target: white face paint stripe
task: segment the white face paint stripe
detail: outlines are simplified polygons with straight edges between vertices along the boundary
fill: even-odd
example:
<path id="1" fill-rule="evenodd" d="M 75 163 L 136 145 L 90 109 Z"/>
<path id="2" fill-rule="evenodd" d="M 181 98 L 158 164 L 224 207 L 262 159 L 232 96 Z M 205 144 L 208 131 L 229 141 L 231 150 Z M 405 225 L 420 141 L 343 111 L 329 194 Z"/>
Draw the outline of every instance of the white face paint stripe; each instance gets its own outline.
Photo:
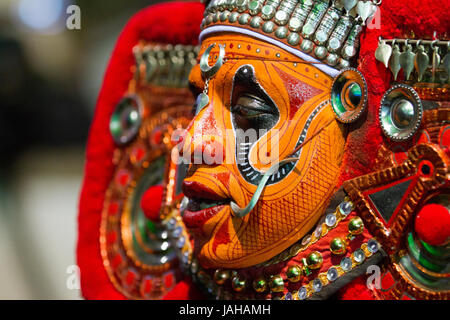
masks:
<path id="1" fill-rule="evenodd" d="M 277 46 L 304 60 L 308 62 L 312 62 L 314 66 L 328 75 L 332 77 L 336 77 L 340 71 L 329 66 L 324 64 L 299 50 L 289 46 L 277 40 L 259 33 L 246 29 L 233 26 L 213 26 L 205 29 L 200 33 L 199 40 L 200 44 L 208 36 L 214 33 L 227 32 L 231 32 L 243 34 L 259 39 Z"/>

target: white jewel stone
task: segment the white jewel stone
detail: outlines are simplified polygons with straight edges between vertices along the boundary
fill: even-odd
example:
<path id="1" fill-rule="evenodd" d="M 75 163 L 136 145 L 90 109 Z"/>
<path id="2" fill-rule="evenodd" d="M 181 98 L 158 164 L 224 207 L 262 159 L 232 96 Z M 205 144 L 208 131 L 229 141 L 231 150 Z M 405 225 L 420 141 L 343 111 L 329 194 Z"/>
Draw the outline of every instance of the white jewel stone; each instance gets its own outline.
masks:
<path id="1" fill-rule="evenodd" d="M 326 225 L 331 228 L 332 227 L 334 227 L 336 225 L 337 219 L 334 213 L 330 213 L 332 214 L 328 214 L 325 220 Z"/>
<path id="2" fill-rule="evenodd" d="M 305 300 L 307 297 L 307 289 L 304 287 L 302 287 L 298 292 L 299 301 L 300 300 Z"/>
<path id="3" fill-rule="evenodd" d="M 351 270 L 352 266 L 352 260 L 348 257 L 346 257 L 342 259 L 340 263 L 341 268 L 345 271 L 346 271 L 346 272 Z"/>
<path id="4" fill-rule="evenodd" d="M 335 281 L 338 277 L 339 276 L 338 273 L 337 269 L 333 267 L 332 267 L 328 270 L 327 275 L 327 279 L 331 282 Z"/>
<path id="5" fill-rule="evenodd" d="M 368 249 L 371 253 L 375 253 L 378 252 L 379 248 L 379 246 L 378 242 L 374 239 L 370 239 L 367 244 L 368 245 Z"/>

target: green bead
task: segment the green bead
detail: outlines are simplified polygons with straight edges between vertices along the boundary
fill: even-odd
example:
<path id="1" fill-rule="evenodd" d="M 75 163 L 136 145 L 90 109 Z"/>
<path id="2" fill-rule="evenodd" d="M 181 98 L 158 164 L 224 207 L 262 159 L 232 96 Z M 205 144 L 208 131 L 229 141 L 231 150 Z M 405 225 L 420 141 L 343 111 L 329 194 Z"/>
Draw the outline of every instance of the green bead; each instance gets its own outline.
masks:
<path id="1" fill-rule="evenodd" d="M 216 270 L 214 274 L 214 278 L 215 282 L 219 285 L 223 285 L 230 277 L 231 276 L 230 271 L 222 270 Z"/>
<path id="2" fill-rule="evenodd" d="M 286 276 L 289 281 L 295 283 L 301 280 L 302 274 L 301 269 L 300 267 L 295 265 L 296 266 L 293 266 L 289 267 L 286 273 Z"/>
<path id="3" fill-rule="evenodd" d="M 267 283 L 265 279 L 261 277 L 256 279 L 253 282 L 253 286 L 254 290 L 258 293 L 262 293 L 267 290 Z"/>
<path id="4" fill-rule="evenodd" d="M 354 236 L 357 235 L 361 234 L 364 230 L 364 224 L 361 218 L 360 217 L 356 217 L 356 218 L 351 219 L 348 224 L 348 230 L 350 234 Z"/>
<path id="5" fill-rule="evenodd" d="M 246 288 L 247 282 L 244 278 L 242 278 L 239 276 L 235 276 L 232 280 L 232 287 L 235 292 L 241 292 Z"/>
<path id="6" fill-rule="evenodd" d="M 315 251 L 316 252 L 313 252 L 307 257 L 306 262 L 308 267 L 313 270 L 318 269 L 322 266 L 323 262 L 323 258 L 321 254 L 319 252 Z"/>
<path id="7" fill-rule="evenodd" d="M 333 254 L 340 255 L 344 254 L 346 251 L 346 245 L 345 241 L 341 238 L 334 238 L 330 243 L 330 249 Z"/>
<path id="8" fill-rule="evenodd" d="M 283 292 L 284 288 L 284 282 L 283 278 L 279 275 L 276 275 L 271 277 L 269 285 L 272 292 Z"/>

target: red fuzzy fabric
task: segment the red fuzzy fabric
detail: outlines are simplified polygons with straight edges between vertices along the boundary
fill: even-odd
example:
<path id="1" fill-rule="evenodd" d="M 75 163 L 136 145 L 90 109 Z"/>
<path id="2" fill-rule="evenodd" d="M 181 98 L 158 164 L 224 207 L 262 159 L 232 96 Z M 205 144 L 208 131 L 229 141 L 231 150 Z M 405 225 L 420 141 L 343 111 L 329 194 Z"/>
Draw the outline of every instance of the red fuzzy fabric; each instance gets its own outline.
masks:
<path id="1" fill-rule="evenodd" d="M 141 202 L 141 207 L 147 219 L 154 222 L 160 222 L 160 212 L 164 190 L 163 186 L 152 186 L 146 191 L 142 197 Z"/>
<path id="2" fill-rule="evenodd" d="M 441 205 L 437 204 L 429 204 L 424 206 L 416 217 L 415 222 L 415 230 L 420 239 L 427 243 L 431 245 L 437 246 L 444 245 L 450 238 L 450 214 L 449 210 L 445 207 Z"/>
<path id="3" fill-rule="evenodd" d="M 372 291 L 367 288 L 366 282 L 366 278 L 363 276 L 356 279 L 343 288 L 338 292 L 337 297 L 340 300 L 375 300 L 375 298 L 372 294 Z"/>
<path id="4" fill-rule="evenodd" d="M 109 280 L 101 258 L 99 240 L 99 232 L 105 192 L 112 179 L 114 168 L 112 161 L 114 144 L 109 132 L 109 120 L 116 105 L 127 91 L 128 85 L 133 75 L 130 68 L 135 64 L 132 49 L 140 40 L 144 40 L 162 43 L 196 45 L 198 40 L 199 28 L 203 15 L 203 5 L 196 2 L 174 2 L 170 3 L 154 5 L 137 13 L 128 23 L 120 36 L 109 63 L 97 104 L 94 119 L 90 131 L 86 154 L 85 174 L 80 197 L 79 212 L 79 235 L 77 253 L 77 258 L 81 273 L 81 286 L 83 296 L 88 299 L 124 299 L 124 296 L 117 291 Z"/>
<path id="5" fill-rule="evenodd" d="M 344 160 L 344 170 L 341 176 L 341 182 L 369 173 L 374 166 L 379 148 L 385 139 L 380 127 L 378 117 L 380 102 L 384 93 L 388 90 L 393 80 L 391 73 L 383 64 L 375 59 L 375 52 L 378 46 L 380 36 L 385 39 L 402 38 L 431 39 L 435 30 L 437 39 L 448 39 L 448 33 L 450 29 L 450 20 L 448 16 L 450 9 L 450 1 L 446 0 L 383 0 L 381 7 L 381 29 L 367 29 L 361 36 L 360 54 L 357 68 L 362 72 L 366 79 L 368 87 L 368 97 L 369 105 L 367 117 L 354 125 L 348 139 L 347 150 Z"/>
<path id="6" fill-rule="evenodd" d="M 192 280 L 188 277 L 185 278 L 185 279 L 177 284 L 174 289 L 173 289 L 162 299 L 165 300 L 205 300 L 204 296 L 200 293 L 192 282 Z"/>

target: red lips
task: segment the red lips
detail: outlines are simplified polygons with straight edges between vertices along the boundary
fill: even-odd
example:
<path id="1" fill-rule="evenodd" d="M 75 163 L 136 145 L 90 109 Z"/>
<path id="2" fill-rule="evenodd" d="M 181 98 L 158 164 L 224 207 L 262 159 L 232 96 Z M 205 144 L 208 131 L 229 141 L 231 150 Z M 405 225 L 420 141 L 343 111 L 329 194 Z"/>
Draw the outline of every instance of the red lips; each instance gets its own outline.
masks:
<path id="1" fill-rule="evenodd" d="M 184 213 L 183 217 L 183 221 L 188 229 L 198 229 L 198 231 L 201 231 L 201 229 L 208 220 L 209 220 L 221 211 L 225 206 L 226 205 L 221 205 L 209 208 L 199 211 L 194 212 L 187 210 Z"/>
<path id="2" fill-rule="evenodd" d="M 226 205 L 218 205 L 216 206 L 198 211 L 192 211 L 186 210 L 183 216 L 183 220 L 187 228 L 192 229 L 201 229 L 205 223 L 213 217 L 223 209 Z M 191 199 L 202 199 L 214 201 L 220 201 L 227 200 L 222 197 L 218 195 L 212 190 L 200 183 L 193 181 L 184 181 L 182 187 L 184 195 Z"/>
<path id="3" fill-rule="evenodd" d="M 189 198 L 203 199 L 207 199 L 215 201 L 218 201 L 225 200 L 224 198 L 218 195 L 212 190 L 202 184 L 199 183 L 194 181 L 184 181 L 182 185 L 182 189 L 185 196 Z"/>

